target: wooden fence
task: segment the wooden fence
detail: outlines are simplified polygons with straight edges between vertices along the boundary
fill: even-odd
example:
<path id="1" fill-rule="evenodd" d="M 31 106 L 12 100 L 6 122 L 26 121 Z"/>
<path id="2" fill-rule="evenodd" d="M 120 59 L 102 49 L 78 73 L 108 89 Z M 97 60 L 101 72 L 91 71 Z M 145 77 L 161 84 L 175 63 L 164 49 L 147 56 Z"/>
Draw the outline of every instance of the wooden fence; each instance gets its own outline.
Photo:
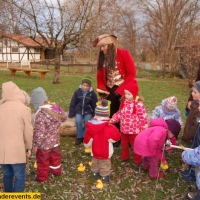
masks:
<path id="1" fill-rule="evenodd" d="M 72 73 L 96 73 L 96 68 L 97 68 L 96 64 L 72 64 L 61 61 L 60 66 L 61 71 L 67 73 L 71 74 Z M 33 62 L 30 63 L 32 69 L 33 68 L 37 67 L 48 69 L 54 69 L 55 62 L 50 60 L 43 60 L 45 61 Z"/>
<path id="2" fill-rule="evenodd" d="M 16 67 L 21 68 L 40 69 L 45 69 L 53 71 L 54 70 L 55 60 L 49 60 L 50 59 L 46 60 L 28 61 L 27 62 L 23 61 L 24 62 L 14 61 L 4 62 L 0 62 L 0 66 L 9 68 Z M 61 73 L 68 74 L 75 74 L 90 73 L 95 74 L 97 70 L 97 68 L 96 64 L 74 64 L 68 63 L 64 61 L 61 61 L 60 65 L 60 69 Z"/>

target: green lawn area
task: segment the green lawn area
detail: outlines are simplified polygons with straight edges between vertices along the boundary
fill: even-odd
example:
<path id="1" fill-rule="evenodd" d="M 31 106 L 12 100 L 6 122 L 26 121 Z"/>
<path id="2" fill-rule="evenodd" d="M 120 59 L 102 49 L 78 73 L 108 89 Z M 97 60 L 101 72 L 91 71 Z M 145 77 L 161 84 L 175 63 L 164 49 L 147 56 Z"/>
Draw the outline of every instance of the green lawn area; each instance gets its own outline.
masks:
<path id="1" fill-rule="evenodd" d="M 63 172 L 61 176 L 57 177 L 51 175 L 47 183 L 37 183 L 34 179 L 35 170 L 33 166 L 35 159 L 34 154 L 30 160 L 30 167 L 31 173 L 27 177 L 27 184 L 25 188 L 25 192 L 41 192 L 42 196 L 42 199 L 66 199 L 73 200 L 77 199 L 82 200 L 87 199 L 91 200 L 92 199 L 98 200 L 102 199 L 111 200 L 117 199 L 132 200 L 167 200 L 184 199 L 184 197 L 190 184 L 183 181 L 179 175 L 183 163 L 181 159 L 181 150 L 177 150 L 172 153 L 167 153 L 166 157 L 169 164 L 169 169 L 163 173 L 165 173 L 165 177 L 157 181 L 150 180 L 147 172 L 142 171 L 139 167 L 133 166 L 132 159 L 127 162 L 122 163 L 116 159 L 120 156 L 121 147 L 116 148 L 112 159 L 112 178 L 109 183 L 104 184 L 104 188 L 101 190 L 95 188 L 96 179 L 93 178 L 88 163 L 91 159 L 90 154 L 84 153 L 84 145 L 74 146 L 74 137 L 61 137 L 61 142 L 62 162 Z M 188 83 L 187 80 L 176 78 L 165 78 L 167 79 L 156 78 L 155 72 L 139 71 L 138 74 L 138 81 L 140 90 L 140 94 L 145 99 L 144 104 L 148 113 L 151 113 L 154 107 L 160 104 L 163 99 L 173 95 L 178 98 L 178 107 L 182 114 L 182 118 L 185 123 L 186 118 L 184 114 L 185 107 L 189 93 Z M 12 81 L 18 85 L 22 89 L 26 91 L 30 94 L 32 90 L 39 86 L 44 88 L 48 96 L 49 100 L 57 103 L 67 111 L 68 111 L 70 101 L 74 91 L 77 89 L 81 81 L 82 75 L 61 75 L 61 84 L 56 85 L 52 84 L 53 74 L 46 74 L 45 79 L 41 80 L 38 73 L 33 73 L 30 78 L 24 72 L 17 72 L 15 77 L 11 77 L 9 71 L 0 71 L 0 87 L 3 82 Z M 77 165 L 81 162 L 86 166 L 86 170 L 83 172 L 77 172 Z M 91 74 L 93 82 L 93 87 L 96 88 L 96 76 Z M 2 175 L 0 172 L 0 184 L 2 181 Z M 0 191 L 4 190 L 1 184 Z"/>

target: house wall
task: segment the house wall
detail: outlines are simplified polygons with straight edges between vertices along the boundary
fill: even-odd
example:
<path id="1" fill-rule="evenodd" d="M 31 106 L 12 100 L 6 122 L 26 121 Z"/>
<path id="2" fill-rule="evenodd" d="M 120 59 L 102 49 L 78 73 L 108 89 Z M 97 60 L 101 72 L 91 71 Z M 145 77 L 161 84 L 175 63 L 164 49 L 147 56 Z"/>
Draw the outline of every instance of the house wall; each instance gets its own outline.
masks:
<path id="1" fill-rule="evenodd" d="M 40 51 L 36 52 L 36 49 L 35 49 L 31 47 L 27 47 L 21 44 L 18 44 L 17 42 L 10 39 L 5 38 L 1 38 L 3 39 L 0 39 L 0 62 L 18 62 L 30 60 L 39 60 L 40 58 Z M 18 52 L 12 52 L 12 48 L 18 48 Z"/>

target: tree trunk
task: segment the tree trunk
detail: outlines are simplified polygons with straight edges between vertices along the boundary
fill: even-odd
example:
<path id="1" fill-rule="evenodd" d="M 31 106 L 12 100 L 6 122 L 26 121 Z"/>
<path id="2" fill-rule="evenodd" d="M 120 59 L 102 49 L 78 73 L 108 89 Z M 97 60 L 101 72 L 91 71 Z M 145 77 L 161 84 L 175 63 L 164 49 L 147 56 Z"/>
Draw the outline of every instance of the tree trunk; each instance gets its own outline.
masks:
<path id="1" fill-rule="evenodd" d="M 164 49 L 163 62 L 163 76 L 165 79 L 166 73 L 166 54 Z"/>
<path id="2" fill-rule="evenodd" d="M 54 74 L 54 78 L 52 83 L 55 84 L 60 84 L 61 83 L 60 80 L 60 55 L 59 50 L 56 49 L 55 52 L 55 61 Z"/>

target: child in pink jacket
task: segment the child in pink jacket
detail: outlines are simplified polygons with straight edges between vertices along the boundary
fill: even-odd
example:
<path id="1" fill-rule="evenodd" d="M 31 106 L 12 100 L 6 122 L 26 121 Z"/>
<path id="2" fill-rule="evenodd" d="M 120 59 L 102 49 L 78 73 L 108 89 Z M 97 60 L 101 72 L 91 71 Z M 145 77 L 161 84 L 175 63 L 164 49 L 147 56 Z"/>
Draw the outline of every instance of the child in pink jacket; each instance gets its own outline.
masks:
<path id="1" fill-rule="evenodd" d="M 158 172 L 158 161 L 163 159 L 164 158 L 163 153 L 164 145 L 167 138 L 171 139 L 175 136 L 177 136 L 181 129 L 179 122 L 173 119 L 170 119 L 165 121 L 161 118 L 156 118 L 158 119 L 151 120 L 150 123 L 150 127 L 147 129 L 141 132 L 136 138 L 134 142 L 134 153 L 143 156 L 143 162 L 142 169 L 145 170 L 149 170 L 149 175 L 151 179 L 163 178 L 163 172 Z"/>
<path id="2" fill-rule="evenodd" d="M 118 112 L 113 115 L 111 121 L 110 119 L 110 123 L 116 123 L 120 122 L 121 140 L 122 152 L 120 157 L 119 160 L 124 161 L 128 160 L 130 155 L 129 150 L 129 145 L 130 143 L 133 151 L 133 144 L 136 137 L 136 136 L 148 126 L 148 117 L 144 106 L 142 102 L 141 101 L 137 101 L 138 95 L 138 85 L 136 80 L 133 80 L 135 81 L 130 82 L 125 86 L 123 99 Z M 134 158 L 133 160 L 134 164 L 138 165 L 142 162 L 142 158 L 140 155 L 134 154 Z"/>

